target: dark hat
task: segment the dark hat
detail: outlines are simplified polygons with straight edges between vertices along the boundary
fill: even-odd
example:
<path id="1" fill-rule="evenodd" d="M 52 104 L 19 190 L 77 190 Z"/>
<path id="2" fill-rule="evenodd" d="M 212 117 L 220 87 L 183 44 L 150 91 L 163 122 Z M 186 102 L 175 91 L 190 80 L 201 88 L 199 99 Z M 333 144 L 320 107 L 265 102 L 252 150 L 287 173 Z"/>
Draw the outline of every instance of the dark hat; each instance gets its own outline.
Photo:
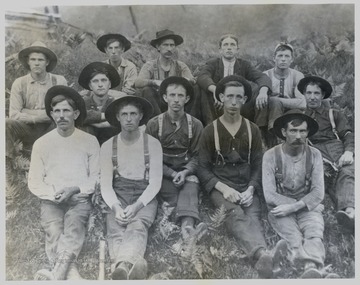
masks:
<path id="1" fill-rule="evenodd" d="M 280 47 L 285 47 L 291 50 L 292 52 L 293 53 L 294 53 L 294 49 L 293 46 L 286 42 L 282 42 L 278 43 L 275 47 L 274 52 L 275 54 Z"/>
<path id="2" fill-rule="evenodd" d="M 303 120 L 307 122 L 309 133 L 308 132 L 308 137 L 310 137 L 315 134 L 318 130 L 319 127 L 317 122 L 315 120 L 298 109 L 291 109 L 283 115 L 275 120 L 274 122 L 273 129 L 274 133 L 281 139 L 285 139 L 285 138 L 282 134 L 281 130 L 283 127 L 284 129 L 286 124 L 294 119 L 298 118 Z"/>
<path id="3" fill-rule="evenodd" d="M 105 117 L 108 122 L 113 126 L 117 127 L 121 127 L 120 123 L 117 118 L 118 108 L 121 103 L 125 101 L 130 103 L 133 102 L 137 103 L 142 105 L 143 118 L 141 120 L 139 124 L 139 125 L 146 124 L 147 122 L 151 117 L 153 113 L 153 108 L 150 102 L 144 98 L 136 96 L 130 95 L 123 95 L 123 96 L 115 100 L 111 103 L 109 105 L 106 109 L 105 112 Z"/>
<path id="4" fill-rule="evenodd" d="M 57 85 L 52 87 L 47 91 L 47 92 L 45 96 L 45 104 L 46 114 L 52 119 L 50 112 L 52 111 L 51 102 L 54 97 L 58 95 L 63 95 L 63 96 L 71 98 L 75 103 L 80 113 L 79 117 L 75 120 L 76 125 L 81 125 L 86 117 L 87 113 L 86 110 L 85 103 L 82 97 L 77 91 L 70 87 L 61 85 Z"/>
<path id="5" fill-rule="evenodd" d="M 331 94 L 333 90 L 333 89 L 330 83 L 326 80 L 320 77 L 311 75 L 303 78 L 300 80 L 297 86 L 299 91 L 303 94 L 306 92 L 305 88 L 308 84 L 310 82 L 314 82 L 319 84 L 319 86 L 325 94 L 323 98 L 324 99 L 328 98 Z"/>
<path id="6" fill-rule="evenodd" d="M 219 100 L 220 101 L 219 95 L 220 93 L 224 93 L 225 89 L 225 84 L 232 81 L 236 81 L 241 83 L 244 87 L 245 94 L 243 95 L 247 96 L 247 98 L 246 102 L 248 102 L 250 99 L 252 95 L 252 90 L 251 86 L 245 78 L 241 76 L 235 75 L 229 75 L 231 76 L 227 76 L 220 80 L 216 85 L 215 95 L 218 101 Z"/>
<path id="7" fill-rule="evenodd" d="M 25 67 L 29 70 L 30 68 L 28 64 L 28 58 L 29 54 L 34 52 L 38 53 L 42 53 L 46 56 L 49 61 L 49 63 L 46 68 L 47 73 L 48 72 L 52 71 L 55 67 L 57 63 L 57 57 L 55 53 L 48 48 L 47 48 L 45 44 L 39 41 L 35 41 L 30 47 L 25 48 L 19 52 L 18 56 L 19 60 L 22 64 Z"/>
<path id="8" fill-rule="evenodd" d="M 124 36 L 120 34 L 110 33 L 112 34 L 106 34 L 99 37 L 96 44 L 98 49 L 102 52 L 105 53 L 106 44 L 109 39 L 114 39 L 119 40 L 119 41 L 122 45 L 124 47 L 124 51 L 127 51 L 131 46 L 131 42 Z"/>
<path id="9" fill-rule="evenodd" d="M 89 86 L 89 82 L 93 78 L 91 77 L 94 72 L 102 73 L 107 75 L 111 83 L 111 90 L 120 84 L 120 77 L 117 71 L 112 65 L 102 62 L 93 62 L 84 67 L 80 74 L 78 81 L 79 84 L 84 88 L 88 90 L 90 90 Z"/>
<path id="10" fill-rule="evenodd" d="M 156 38 L 152 40 L 151 40 L 150 44 L 154 47 L 156 48 L 156 45 L 161 41 L 165 39 L 173 39 L 175 43 L 175 46 L 180 45 L 182 42 L 183 44 L 183 38 L 179 35 L 175 34 L 173 31 L 166 29 L 164 30 L 163 30 L 156 32 Z"/>
<path id="11" fill-rule="evenodd" d="M 194 90 L 192 86 L 188 80 L 186 78 L 182 77 L 175 76 L 171 76 L 162 81 L 162 82 L 159 88 L 159 94 L 162 99 L 163 97 L 163 95 L 166 94 L 166 90 L 169 85 L 172 84 L 178 84 L 183 86 L 186 90 L 186 95 L 190 97 L 190 100 L 186 103 L 189 103 L 194 97 Z"/>

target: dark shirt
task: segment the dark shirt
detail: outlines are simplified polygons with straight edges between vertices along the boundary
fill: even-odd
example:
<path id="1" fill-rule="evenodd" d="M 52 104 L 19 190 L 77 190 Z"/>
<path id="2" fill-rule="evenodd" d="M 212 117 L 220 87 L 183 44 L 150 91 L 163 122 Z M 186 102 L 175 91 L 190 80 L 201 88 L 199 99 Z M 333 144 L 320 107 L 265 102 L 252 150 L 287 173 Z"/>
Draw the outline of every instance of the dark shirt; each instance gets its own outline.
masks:
<path id="1" fill-rule="evenodd" d="M 101 117 L 101 113 L 104 113 L 109 104 L 115 100 L 112 96 L 109 96 L 104 105 L 99 107 L 95 102 L 93 98 L 95 96 L 92 92 L 88 95 L 86 95 L 82 98 L 84 99 L 87 112 L 87 114 L 86 118 L 84 122 L 84 125 L 90 125 L 88 124 L 98 123 L 102 122 Z"/>
<path id="2" fill-rule="evenodd" d="M 198 176 L 207 193 L 213 190 L 217 182 L 221 181 L 231 187 L 241 192 L 245 191 L 249 186 L 253 186 L 257 190 L 261 189 L 262 146 L 261 136 L 258 128 L 254 123 L 250 122 L 252 135 L 252 141 L 250 159 L 250 165 L 248 164 L 249 140 L 246 124 L 244 118 L 241 125 L 234 138 L 224 126 L 218 118 L 218 130 L 221 153 L 226 164 L 223 164 L 215 149 L 214 134 L 214 125 L 210 124 L 204 128 L 200 142 Z"/>
<path id="3" fill-rule="evenodd" d="M 159 125 L 158 116 L 154 117 L 147 123 L 146 132 L 160 141 L 163 149 L 163 161 L 164 165 L 163 170 L 163 175 L 166 177 L 170 177 L 175 171 L 177 172 L 187 168 L 190 172 L 189 175 L 194 173 L 198 165 L 198 153 L 200 136 L 203 129 L 202 123 L 196 118 L 192 117 L 192 137 L 190 141 L 188 135 L 188 122 L 185 114 L 180 120 L 178 126 L 172 121 L 167 111 L 163 116 L 163 122 L 161 138 L 159 138 Z"/>

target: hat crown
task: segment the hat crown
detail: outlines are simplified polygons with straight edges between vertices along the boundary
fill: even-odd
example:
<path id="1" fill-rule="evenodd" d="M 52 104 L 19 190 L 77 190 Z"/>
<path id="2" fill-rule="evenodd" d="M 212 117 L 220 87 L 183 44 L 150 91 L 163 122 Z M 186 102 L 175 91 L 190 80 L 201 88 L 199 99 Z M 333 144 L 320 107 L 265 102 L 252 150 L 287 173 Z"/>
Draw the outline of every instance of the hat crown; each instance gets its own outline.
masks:
<path id="1" fill-rule="evenodd" d="M 156 38 L 165 37 L 163 36 L 172 35 L 176 34 L 172 31 L 168 29 L 164 29 L 166 30 L 163 30 L 156 32 Z"/>
<path id="2" fill-rule="evenodd" d="M 289 48 L 293 53 L 294 51 L 294 49 L 292 45 L 286 42 L 281 42 L 279 43 L 275 46 L 274 53 L 277 52 L 278 49 L 283 46 Z"/>
<path id="3" fill-rule="evenodd" d="M 42 47 L 47 48 L 47 47 L 43 42 L 39 41 L 36 41 L 32 43 L 31 46 L 32 47 Z"/>

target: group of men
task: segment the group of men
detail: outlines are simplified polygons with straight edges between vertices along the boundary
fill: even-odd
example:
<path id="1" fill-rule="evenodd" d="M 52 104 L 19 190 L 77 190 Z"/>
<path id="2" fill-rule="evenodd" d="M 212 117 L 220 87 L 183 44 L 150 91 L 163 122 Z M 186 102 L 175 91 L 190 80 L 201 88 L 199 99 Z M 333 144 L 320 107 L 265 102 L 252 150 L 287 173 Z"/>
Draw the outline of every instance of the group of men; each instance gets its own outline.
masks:
<path id="1" fill-rule="evenodd" d="M 77 82 L 87 91 L 79 93 L 68 86 L 64 77 L 50 73 L 56 65 L 57 56 L 42 43 L 37 42 L 19 53 L 19 59 L 30 71 L 28 75 L 15 80 L 11 89 L 9 117 L 6 121 L 6 155 L 11 158 L 15 141 L 20 138 L 26 147 L 32 147 L 28 186 L 31 192 L 41 199 L 41 224 L 46 234 L 45 249 L 53 269 L 41 269 L 34 275 L 37 280 L 81 279 L 76 262 L 85 238 L 87 220 L 92 209 L 91 196 L 99 183 L 102 197 L 109 208 L 106 218 L 107 240 L 112 266 L 111 279 L 145 279 L 147 275 L 147 263 L 144 258 L 150 225 L 154 222 L 159 201 L 165 201 L 175 208 L 175 222 L 180 224 L 182 239 L 205 234 L 207 228 L 199 213 L 199 190 L 206 192 L 215 207 L 225 206 L 227 213 L 225 227 L 245 253 L 261 278 L 271 278 L 281 270 L 280 261 L 287 257 L 292 264 L 302 264 L 301 278 L 340 277 L 334 273 L 324 274 L 325 249 L 323 242 L 324 221 L 322 216 L 324 193 L 324 167 L 330 167 L 337 173 L 336 182 L 330 193 L 337 206 L 336 218 L 341 226 L 353 232 L 355 215 L 354 194 L 354 136 L 343 114 L 322 101 L 331 95 L 332 87 L 325 79 L 315 76 L 304 77 L 302 73 L 290 68 L 294 55 L 294 48 L 288 43 L 279 43 L 274 50 L 275 68 L 262 72 L 256 69 L 248 62 L 237 57 L 239 40 L 233 35 L 224 35 L 219 42 L 220 57 L 206 62 L 196 79 L 186 64 L 174 58 L 175 47 L 183 42 L 183 38 L 169 30 L 158 31 L 151 45 L 159 51 L 159 57 L 144 64 L 138 76 L 135 65 L 121 56 L 131 45 L 130 41 L 120 34 L 106 34 L 98 39 L 97 48 L 108 55 L 107 62 L 94 62 L 84 67 Z M 267 247 L 261 218 L 261 198 L 267 203 L 269 224 L 281 238 L 272 250 Z M 21 137 L 13 130 L 24 129 Z M 268 149 L 263 156 L 264 143 Z"/>

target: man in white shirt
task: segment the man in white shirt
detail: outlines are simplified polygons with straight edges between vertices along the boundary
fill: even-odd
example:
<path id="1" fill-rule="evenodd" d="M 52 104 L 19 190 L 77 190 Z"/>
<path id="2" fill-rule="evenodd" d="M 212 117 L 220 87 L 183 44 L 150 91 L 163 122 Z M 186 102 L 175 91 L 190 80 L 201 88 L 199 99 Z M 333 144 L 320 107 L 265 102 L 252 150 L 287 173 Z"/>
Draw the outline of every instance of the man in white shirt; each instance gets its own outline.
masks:
<path id="1" fill-rule="evenodd" d="M 117 99 L 110 104 L 105 112 L 106 119 L 113 127 L 121 127 L 121 132 L 104 143 L 101 148 L 100 158 L 101 166 L 101 193 L 105 202 L 111 209 L 106 218 L 108 246 L 112 265 L 115 268 L 112 273 L 112 280 L 145 279 L 147 274 L 147 263 L 144 257 L 147 243 L 148 231 L 155 218 L 157 209 L 157 201 L 155 197 L 160 189 L 163 175 L 162 156 L 162 149 L 159 141 L 139 130 L 139 125 L 147 122 L 153 111 L 151 104 L 146 99 L 129 95 Z"/>
<path id="2" fill-rule="evenodd" d="M 55 264 L 52 270 L 42 269 L 35 274 L 35 280 L 52 280 L 81 279 L 74 263 L 82 248 L 86 232 L 86 226 L 92 206 L 90 197 L 94 190 L 99 178 L 99 145 L 95 137 L 82 131 L 77 128 L 82 122 L 86 116 L 85 104 L 81 96 L 70 87 L 57 85 L 49 89 L 45 97 L 45 107 L 46 113 L 55 123 L 57 127 L 37 140 L 34 144 L 31 159 L 28 182 L 29 190 L 41 199 L 41 209 L 40 222 L 46 234 L 45 243 L 45 249 L 50 262 Z"/>

